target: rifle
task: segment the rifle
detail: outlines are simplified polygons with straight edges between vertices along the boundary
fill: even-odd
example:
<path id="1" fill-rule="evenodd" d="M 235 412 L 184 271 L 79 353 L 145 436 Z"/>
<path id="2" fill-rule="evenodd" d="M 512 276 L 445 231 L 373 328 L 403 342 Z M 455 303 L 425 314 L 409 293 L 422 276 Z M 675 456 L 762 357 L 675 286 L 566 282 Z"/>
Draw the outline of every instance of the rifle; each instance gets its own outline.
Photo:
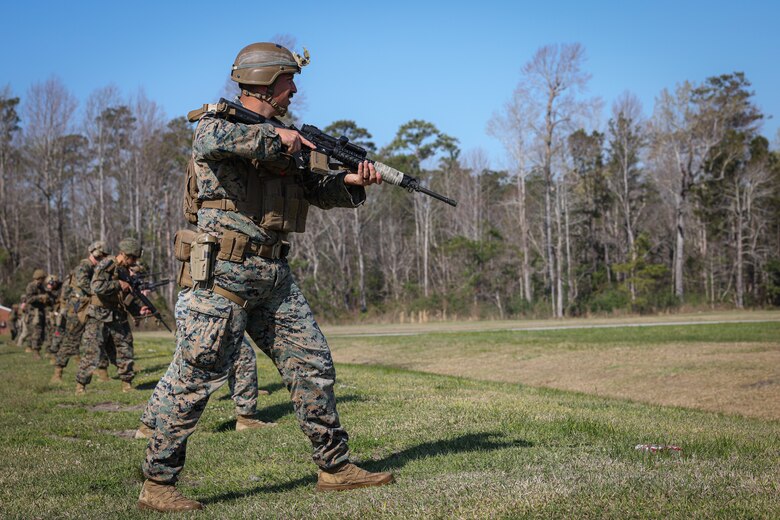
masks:
<path id="1" fill-rule="evenodd" d="M 336 137 L 326 134 L 314 126 L 305 124 L 299 129 L 293 126 L 288 127 L 274 118 L 268 119 L 236 103 L 221 98 L 216 106 L 216 111 L 210 105 L 204 105 L 204 110 L 228 115 L 238 122 L 245 124 L 253 124 L 266 123 L 276 127 L 296 130 L 307 139 L 316 145 L 316 151 L 334 159 L 354 171 L 360 163 L 367 160 L 374 165 L 378 173 L 382 176 L 382 180 L 401 187 L 411 192 L 420 192 L 453 206 L 457 206 L 457 201 L 429 189 L 421 185 L 419 180 L 387 165 L 367 158 L 367 150 L 349 141 L 346 136 Z M 305 148 L 293 156 L 299 169 L 309 168 L 311 151 Z"/>
<path id="2" fill-rule="evenodd" d="M 168 279 L 162 279 L 164 280 L 152 281 L 141 281 L 140 286 L 140 291 L 155 291 L 159 287 L 161 287 L 171 283 L 172 280 Z"/>
<path id="3" fill-rule="evenodd" d="M 124 269 L 118 269 L 118 278 L 123 281 L 129 284 L 131 288 L 132 295 L 140 301 L 145 306 L 150 310 L 150 316 L 155 317 L 169 332 L 173 333 L 172 329 L 167 324 L 162 317 L 159 311 L 149 299 L 141 292 L 146 289 L 141 288 L 144 283 L 141 278 L 135 276 L 130 274 Z"/>

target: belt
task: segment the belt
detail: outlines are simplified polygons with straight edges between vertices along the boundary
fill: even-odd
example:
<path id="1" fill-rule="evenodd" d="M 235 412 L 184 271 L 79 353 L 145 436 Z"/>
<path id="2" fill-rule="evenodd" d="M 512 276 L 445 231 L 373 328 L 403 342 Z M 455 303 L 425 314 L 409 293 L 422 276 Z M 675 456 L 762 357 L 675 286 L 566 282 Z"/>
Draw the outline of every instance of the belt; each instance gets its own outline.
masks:
<path id="1" fill-rule="evenodd" d="M 290 246 L 289 242 L 278 240 L 275 244 L 271 245 L 267 244 L 258 244 L 251 242 L 247 243 L 244 254 L 247 256 L 254 255 L 269 259 L 282 259 L 286 258 L 290 250 Z"/>
<path id="2" fill-rule="evenodd" d="M 228 260 L 241 263 L 246 256 L 260 256 L 264 258 L 276 260 L 286 258 L 290 250 L 290 243 L 279 238 L 274 244 L 260 244 L 249 240 L 249 236 L 233 231 L 228 231 L 223 233 L 219 241 L 219 252 L 217 258 L 220 260 Z"/>

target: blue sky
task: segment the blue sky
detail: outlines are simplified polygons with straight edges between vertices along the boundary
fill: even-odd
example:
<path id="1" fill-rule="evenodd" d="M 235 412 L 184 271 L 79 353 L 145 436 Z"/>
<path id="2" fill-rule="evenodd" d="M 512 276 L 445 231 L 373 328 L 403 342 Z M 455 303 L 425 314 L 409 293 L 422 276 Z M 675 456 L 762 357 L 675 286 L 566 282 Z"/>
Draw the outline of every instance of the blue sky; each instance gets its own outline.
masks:
<path id="1" fill-rule="evenodd" d="M 627 89 L 639 97 L 648 116 L 660 91 L 685 80 L 700 82 L 709 76 L 743 70 L 756 92 L 755 101 L 770 119 L 764 122 L 763 133 L 774 142 L 780 121 L 780 29 L 780 2 L 774 1 L 580 1 L 539 2 L 486 0 L 478 2 L 429 1 L 359 2 L 344 0 L 333 2 L 206 2 L 12 1 L 3 1 L 4 28 L 0 33 L 0 87 L 10 85 L 13 93 L 24 98 L 30 85 L 56 74 L 83 104 L 93 90 L 114 83 L 129 98 L 141 89 L 172 118 L 219 97 L 236 52 L 246 44 L 287 33 L 311 51 L 312 61 L 298 81 L 299 90 L 305 92 L 306 106 L 298 110 L 301 120 L 322 127 L 337 119 L 352 119 L 369 130 L 380 147 L 390 141 L 400 125 L 413 118 L 428 120 L 459 140 L 463 150 L 485 149 L 496 168 L 506 164 L 500 144 L 485 132 L 487 122 L 509 99 L 520 78 L 520 69 L 541 45 L 580 42 L 587 50 L 586 70 L 592 75 L 588 94 L 603 98 L 605 122 L 614 99 Z"/>

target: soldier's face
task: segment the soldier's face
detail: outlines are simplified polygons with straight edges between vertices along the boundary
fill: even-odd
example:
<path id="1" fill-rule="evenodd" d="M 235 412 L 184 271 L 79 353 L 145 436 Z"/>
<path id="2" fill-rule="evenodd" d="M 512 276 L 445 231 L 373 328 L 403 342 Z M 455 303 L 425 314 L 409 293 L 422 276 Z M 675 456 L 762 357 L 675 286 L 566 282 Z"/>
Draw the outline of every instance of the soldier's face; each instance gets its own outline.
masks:
<path id="1" fill-rule="evenodd" d="M 135 256 L 123 253 L 122 253 L 120 258 L 118 257 L 117 259 L 122 266 L 127 267 L 133 266 L 136 262 L 138 258 Z"/>
<path id="2" fill-rule="evenodd" d="M 274 84 L 274 93 L 273 98 L 276 103 L 285 108 L 289 107 L 292 98 L 297 91 L 297 88 L 294 82 L 294 74 L 283 74 L 278 77 Z"/>

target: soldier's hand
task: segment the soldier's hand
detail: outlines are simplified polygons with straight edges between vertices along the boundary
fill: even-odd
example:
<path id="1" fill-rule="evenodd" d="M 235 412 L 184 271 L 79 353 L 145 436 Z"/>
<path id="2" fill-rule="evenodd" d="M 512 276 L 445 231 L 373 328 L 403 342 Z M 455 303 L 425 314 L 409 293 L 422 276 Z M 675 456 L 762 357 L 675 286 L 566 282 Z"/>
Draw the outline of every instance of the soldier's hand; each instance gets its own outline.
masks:
<path id="1" fill-rule="evenodd" d="M 140 314 L 143 316 L 147 316 L 152 314 L 152 312 L 147 306 L 143 306 L 140 310 Z"/>
<path id="2" fill-rule="evenodd" d="M 119 280 L 120 287 L 122 291 L 127 293 L 131 291 L 132 289 L 130 284 L 122 280 Z"/>
<path id="3" fill-rule="evenodd" d="M 362 161 L 358 167 L 357 172 L 348 173 L 344 178 L 344 183 L 348 185 L 361 186 L 367 186 L 373 184 L 381 184 L 382 181 L 381 174 L 377 172 L 373 164 L 368 161 Z"/>
<path id="4" fill-rule="evenodd" d="M 276 128 L 275 130 L 279 136 L 283 146 L 290 155 L 301 150 L 302 146 L 304 145 L 312 149 L 316 149 L 316 145 L 308 140 L 295 130 L 280 128 Z"/>

